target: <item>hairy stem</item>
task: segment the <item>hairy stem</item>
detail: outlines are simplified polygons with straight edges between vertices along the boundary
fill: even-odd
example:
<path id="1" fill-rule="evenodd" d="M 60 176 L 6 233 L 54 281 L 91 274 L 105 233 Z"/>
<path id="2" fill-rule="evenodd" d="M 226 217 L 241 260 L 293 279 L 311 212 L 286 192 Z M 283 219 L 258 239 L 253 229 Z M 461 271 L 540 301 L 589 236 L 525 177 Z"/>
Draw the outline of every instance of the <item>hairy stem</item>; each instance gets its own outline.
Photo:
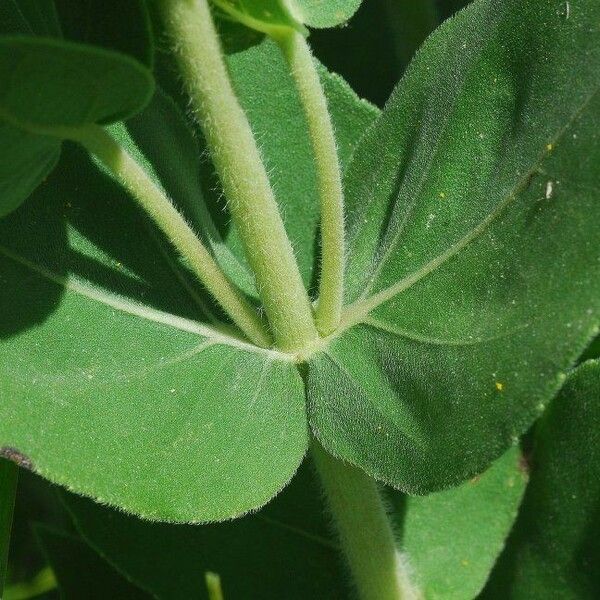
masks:
<path id="1" fill-rule="evenodd" d="M 14 506 L 18 477 L 18 468 L 14 463 L 0 457 L 0 598 L 2 598 L 4 585 L 6 577 Z"/>
<path id="2" fill-rule="evenodd" d="M 321 211 L 321 249 L 322 255 L 318 302 L 316 312 L 317 327 L 322 335 L 329 335 L 335 330 L 339 323 L 341 315 L 343 298 L 345 245 L 344 240 L 344 200 L 341 173 L 333 127 L 326 100 L 310 48 L 302 35 L 290 29 L 288 34 L 277 40 L 287 60 L 298 89 L 307 121 L 314 153 L 318 180 Z"/>
<path id="3" fill-rule="evenodd" d="M 213 257 L 163 191 L 152 180 L 146 172 L 125 149 L 116 142 L 103 128 L 93 125 L 76 131 L 71 137 L 80 143 L 99 160 L 132 195 L 169 239 L 174 246 L 187 261 L 189 265 L 202 284 L 230 316 L 251 342 L 263 347 L 269 347 L 272 342 L 256 310 L 236 287 L 230 282 Z"/>
<path id="4" fill-rule="evenodd" d="M 329 455 L 316 440 L 313 440 L 312 454 L 342 546 L 362 600 L 416 600 L 420 597 L 409 581 L 407 570 L 397 550 L 392 529 L 376 482 L 362 471 Z"/>
<path id="5" fill-rule="evenodd" d="M 279 348 L 289 351 L 297 350 L 310 344 L 318 336 L 313 319 L 312 310 L 263 162 L 248 120 L 234 92 L 207 0 L 160 0 L 162 14 L 191 97 L 195 117 L 202 129 L 222 183 L 232 217 L 244 246 L 248 261 L 255 275 L 258 290 Z"/>

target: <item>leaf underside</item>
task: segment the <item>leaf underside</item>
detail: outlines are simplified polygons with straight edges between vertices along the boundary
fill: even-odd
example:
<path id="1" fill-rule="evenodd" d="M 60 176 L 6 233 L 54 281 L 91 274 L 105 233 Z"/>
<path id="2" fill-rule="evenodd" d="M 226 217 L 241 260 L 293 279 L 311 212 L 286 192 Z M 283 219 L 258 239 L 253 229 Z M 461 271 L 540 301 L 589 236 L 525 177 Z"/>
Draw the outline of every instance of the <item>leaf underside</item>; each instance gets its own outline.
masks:
<path id="1" fill-rule="evenodd" d="M 424 45 L 380 117 L 361 142 L 347 171 L 346 191 L 349 214 L 349 257 L 346 323 L 357 324 L 333 339 L 326 350 L 310 360 L 307 377 L 309 417 L 313 432 L 330 452 L 359 466 L 377 478 L 411 493 L 428 493 L 477 474 L 521 435 L 562 385 L 566 373 L 598 329 L 600 317 L 600 205 L 598 201 L 600 149 L 597 128 L 600 111 L 598 92 L 600 4 L 587 0 L 565 15 L 564 3 L 548 0 L 541 2 L 477 2 L 438 29 Z"/>
<path id="2" fill-rule="evenodd" d="M 594 360 L 583 364 L 573 373 L 536 428 L 532 460 L 533 468 L 530 482 L 514 529 L 482 595 L 481 600 L 491 600 L 509 597 L 517 600 L 547 597 L 549 590 L 554 598 L 579 600 L 597 598 L 600 583 L 597 568 L 600 557 L 598 538 L 600 531 L 600 405 L 600 361 Z"/>
<path id="3" fill-rule="evenodd" d="M 232 518 L 266 503 L 290 480 L 306 451 L 308 437 L 302 381 L 294 364 L 277 353 L 258 351 L 215 320 L 221 317 L 170 247 L 129 198 L 80 151 L 68 146 L 56 171 L 21 208 L 0 223 L 0 253 L 5 294 L 0 298 L 1 374 L 3 401 L 0 405 L 0 445 L 18 448 L 37 472 L 59 484 L 146 517 L 169 521 L 214 521 Z M 217 256 L 229 256 L 234 277 L 241 268 L 235 257 L 240 252 L 231 233 L 206 230 L 201 204 L 197 144 L 174 105 L 159 92 L 151 104 L 125 128 L 117 127 L 154 179 L 170 192 L 201 235 L 210 237 Z M 300 106 L 273 44 L 265 44 L 231 60 L 234 73 L 256 72 L 261 64 L 274 64 L 280 77 L 281 105 L 297 138 L 294 147 L 284 146 L 285 131 L 266 131 L 279 160 L 289 164 L 291 155 L 301 160 L 297 168 L 309 174 L 313 164 Z M 374 110 L 354 97 L 344 84 L 327 74 L 325 83 L 341 134 L 343 156 L 348 157 L 361 129 L 372 120 Z M 318 198 L 313 174 L 311 187 L 294 190 L 288 216 L 317 214 Z M 267 121 L 272 107 L 247 82 L 241 93 L 257 128 Z M 317 217 L 298 224 L 296 240 L 306 256 L 315 257 L 314 241 Z M 293 188 L 302 174 L 279 168 L 272 175 L 284 190 Z M 305 276 L 309 281 L 313 268 L 305 258 Z M 268 95 L 277 83 L 272 80 L 263 92 Z"/>
<path id="4" fill-rule="evenodd" d="M 307 448 L 307 423 L 326 449 L 392 486 L 411 493 L 430 493 L 479 474 L 524 432 L 562 385 L 565 375 L 598 328 L 600 308 L 598 168 L 600 152 L 597 136 L 600 5 L 584 0 L 566 14 L 559 1 L 479 0 L 435 32 L 419 53 L 379 118 L 337 78 L 323 74 L 343 160 L 346 167 L 349 248 L 345 324 L 303 368 L 304 382 L 289 357 L 251 347 L 233 333 L 165 241 L 128 198 L 80 152 L 70 148 L 56 170 L 25 204 L 0 224 L 3 295 L 0 299 L 0 445 L 18 449 L 40 474 L 71 489 L 152 519 L 190 522 L 228 519 L 263 505 L 290 480 Z M 296 92 L 273 43 L 265 43 L 228 58 L 237 90 L 261 145 L 306 284 L 314 288 L 318 250 L 318 203 L 310 143 Z M 213 215 L 222 209 L 200 177 L 195 140 L 169 99 L 158 92 L 152 103 L 130 123 L 114 127 L 156 181 L 168 190 L 241 288 L 254 294 L 237 236 L 225 218 L 207 227 L 200 188 Z M 78 104 L 63 122 L 59 102 L 48 106 L 26 99 L 26 84 L 0 91 L 0 106 L 20 122 L 54 126 L 117 118 L 119 112 L 103 96 L 85 116 Z M 76 45 L 20 39 L 0 42 L 7 49 L 59 48 L 65 57 Z M 173 135 L 184 183 L 157 149 L 168 146 Z M 0 52 L 0 73 L 14 68 L 14 55 Z M 74 84 L 81 69 L 68 59 L 65 72 Z M 87 49 L 96 56 L 115 53 Z"/>

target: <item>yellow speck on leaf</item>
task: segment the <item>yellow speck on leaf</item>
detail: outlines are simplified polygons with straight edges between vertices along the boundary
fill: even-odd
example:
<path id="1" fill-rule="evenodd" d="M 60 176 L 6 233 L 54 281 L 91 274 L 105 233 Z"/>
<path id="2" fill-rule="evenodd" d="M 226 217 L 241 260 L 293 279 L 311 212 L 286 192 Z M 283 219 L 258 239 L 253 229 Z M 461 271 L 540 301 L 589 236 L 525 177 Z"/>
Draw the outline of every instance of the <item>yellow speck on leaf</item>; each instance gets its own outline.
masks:
<path id="1" fill-rule="evenodd" d="M 461 561 L 461 565 L 465 567 L 469 565 L 469 561 L 464 559 L 462 560 Z"/>
<path id="2" fill-rule="evenodd" d="M 495 384 L 496 390 L 501 391 L 503 391 L 504 387 L 504 384 L 500 382 L 496 382 Z"/>
<path id="3" fill-rule="evenodd" d="M 549 152 L 553 150 L 553 146 L 554 147 L 552 143 L 548 143 L 546 146 L 547 151 L 549 151 Z"/>
<path id="4" fill-rule="evenodd" d="M 440 198 L 442 199 L 446 198 L 446 196 L 445 192 L 440 192 L 439 195 Z"/>

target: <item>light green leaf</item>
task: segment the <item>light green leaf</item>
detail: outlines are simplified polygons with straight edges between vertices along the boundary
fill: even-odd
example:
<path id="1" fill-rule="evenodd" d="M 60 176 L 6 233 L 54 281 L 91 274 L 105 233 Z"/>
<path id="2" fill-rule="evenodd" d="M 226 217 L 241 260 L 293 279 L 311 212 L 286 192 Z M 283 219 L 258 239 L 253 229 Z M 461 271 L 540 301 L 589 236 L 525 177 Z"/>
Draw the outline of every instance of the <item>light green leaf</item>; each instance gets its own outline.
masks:
<path id="1" fill-rule="evenodd" d="M 124 55 L 98 48 L 57 40 L 15 36 L 0 38 L 0 118 L 12 124 L 36 133 L 42 133 L 49 129 L 60 127 L 77 127 L 91 123 L 108 123 L 129 117 L 139 111 L 149 100 L 153 91 L 153 83 L 151 75 L 142 65 Z"/>
<path id="2" fill-rule="evenodd" d="M 306 25 L 311 27 L 322 28 L 333 27 L 344 23 L 350 19 L 358 9 L 363 0 L 289 0 L 291 8 L 299 20 Z"/>
<path id="3" fill-rule="evenodd" d="M 37 525 L 33 528 L 56 577 L 62 600 L 76 600 L 81 599 L 94 600 L 149 600 L 153 597 L 128 581 L 117 572 L 89 547 L 76 537 L 43 525 Z"/>
<path id="4" fill-rule="evenodd" d="M 228 329 L 204 324 L 206 317 L 181 282 L 183 274 L 156 232 L 125 194 L 97 171 L 83 153 L 69 151 L 49 181 L 19 210 L 0 224 L 0 251 L 3 279 L 2 309 L 4 338 L 0 344 L 2 393 L 0 408 L 0 447 L 11 446 L 28 457 L 35 471 L 56 482 L 149 518 L 178 521 L 204 521 L 231 518 L 264 504 L 284 486 L 295 471 L 306 449 L 307 436 L 302 383 L 294 365 L 274 353 L 260 352 L 236 338 Z"/>
<path id="5" fill-rule="evenodd" d="M 18 476 L 18 469 L 17 465 L 0 456 L 0 597 L 2 597 L 4 585 L 6 577 L 8 557 L 11 535 L 14 503 L 16 492 Z"/>
<path id="6" fill-rule="evenodd" d="M 119 188 L 95 170 L 82 153 L 70 151 L 49 181 L 38 189 L 33 199 L 0 225 L 0 251 L 5 294 L 0 295 L 0 351 L 7 402 L 0 405 L 0 445 L 12 445 L 31 458 L 37 472 L 58 483 L 150 518 L 183 521 L 217 520 L 235 516 L 266 503 L 291 478 L 306 448 L 307 432 L 303 387 L 296 368 L 286 357 L 256 352 L 216 322 L 214 308 L 161 237 Z M 235 74 L 241 74 L 242 98 L 272 146 L 267 154 L 275 161 L 287 213 L 308 218 L 295 220 L 294 238 L 304 254 L 305 276 L 309 279 L 314 261 L 318 213 L 310 142 L 292 84 L 274 45 L 269 43 L 235 56 L 231 63 Z M 196 202 L 201 202 L 196 144 L 171 102 L 159 93 L 147 109 L 119 128 L 131 149 L 201 231 L 207 229 Z M 347 160 L 362 131 L 377 113 L 371 106 L 358 100 L 338 77 L 323 74 L 337 124 L 341 156 Z M 275 67 L 268 78 L 258 67 L 267 58 Z M 287 130 L 273 123 L 275 113 L 287 122 Z M 81 447 L 82 436 L 91 441 Z M 236 249 L 228 235 L 227 246 Z M 15 301 L 27 296 L 27 304 Z"/>
<path id="7" fill-rule="evenodd" d="M 393 507 L 391 515 L 400 539 L 400 548 L 416 586 L 427 600 L 469 600 L 475 597 L 483 587 L 516 517 L 527 481 L 519 448 L 512 448 L 480 476 L 456 488 L 421 497 L 409 497 L 392 490 L 386 491 Z"/>
<path id="8" fill-rule="evenodd" d="M 411 493 L 428 493 L 478 474 L 525 430 L 562 385 L 565 374 L 597 330 L 600 319 L 600 205 L 598 201 L 600 149 L 597 127 L 600 111 L 597 74 L 600 68 L 600 4 L 585 0 L 567 14 L 557 0 L 496 2 L 480 0 L 445 24 L 426 42 L 380 118 L 360 143 L 346 179 L 349 220 L 348 308 L 343 319 L 346 332 L 333 338 L 323 352 L 312 357 L 307 374 L 310 420 L 314 433 L 329 451 L 359 466 L 377 478 Z"/>
<path id="9" fill-rule="evenodd" d="M 16 209 L 45 178 L 55 165 L 60 153 L 61 128 L 75 128 L 89 123 L 108 122 L 130 116 L 146 103 L 153 88 L 152 76 L 145 68 L 126 56 L 103 50 L 46 38 L 42 39 L 28 36 L 2 36 L 0 40 L 0 140 L 3 150 L 0 156 L 0 218 Z"/>
<path id="10" fill-rule="evenodd" d="M 257 31 L 276 37 L 290 30 L 296 30 L 305 34 L 305 30 L 293 10 L 294 8 L 288 0 L 212 0 L 215 6 L 223 12 L 225 16 Z"/>
<path id="11" fill-rule="evenodd" d="M 247 598 L 299 600 L 314 598 L 321 600 L 335 600 L 351 596 L 345 571 L 338 557 L 338 550 L 330 535 L 316 478 L 310 462 L 302 467 L 290 485 L 271 503 L 259 512 L 230 523 L 200 526 L 178 526 L 148 523 L 67 493 L 62 496 L 82 537 L 121 572 L 153 593 L 156 598 L 170 600 L 207 599 L 204 581 L 205 571 L 219 573 L 225 598 Z"/>
<path id="12" fill-rule="evenodd" d="M 535 430 L 531 478 L 517 522 L 500 559 L 481 598 L 486 599 L 504 598 L 533 600 L 551 597 L 562 600 L 580 600 L 597 598 L 600 586 L 597 566 L 600 560 L 600 547 L 597 542 L 600 532 L 600 362 L 596 360 L 582 364 L 569 378 L 561 393 L 552 403 Z"/>

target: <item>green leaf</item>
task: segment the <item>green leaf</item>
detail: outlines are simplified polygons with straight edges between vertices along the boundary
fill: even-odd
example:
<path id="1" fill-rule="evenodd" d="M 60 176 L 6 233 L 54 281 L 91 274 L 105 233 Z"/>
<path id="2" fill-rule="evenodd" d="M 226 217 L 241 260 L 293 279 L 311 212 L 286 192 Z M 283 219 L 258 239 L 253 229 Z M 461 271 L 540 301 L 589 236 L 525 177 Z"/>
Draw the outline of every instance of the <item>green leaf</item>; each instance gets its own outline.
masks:
<path id="1" fill-rule="evenodd" d="M 153 90 L 152 76 L 142 65 L 126 56 L 111 51 L 63 41 L 14 36 L 0 38 L 0 119 L 35 133 L 44 133 L 49 129 L 63 127 L 77 127 L 92 123 L 108 123 L 130 117 L 144 107 L 151 97 Z"/>
<path id="2" fill-rule="evenodd" d="M 51 480 L 149 518 L 178 521 L 208 521 L 234 517 L 268 502 L 292 477 L 306 449 L 307 436 L 302 383 L 294 364 L 274 353 L 261 352 L 239 340 L 228 329 L 204 324 L 203 308 L 182 284 L 188 273 L 182 272 L 157 233 L 125 193 L 95 169 L 83 152 L 68 151 L 49 181 L 19 210 L 0 223 L 5 338 L 0 346 L 0 376 L 5 400 L 0 404 L 0 446 L 11 446 L 27 456 L 35 471 Z"/>
<path id="3" fill-rule="evenodd" d="M 148 600 L 153 597 L 125 579 L 89 547 L 79 539 L 70 535 L 42 525 L 36 525 L 35 532 L 56 576 L 62 600 L 76 600 L 84 598 L 91 600 Z"/>
<path id="4" fill-rule="evenodd" d="M 531 478 L 517 522 L 501 557 L 481 598 L 486 599 L 500 598 L 525 599 L 547 598 L 550 592 L 552 598 L 577 600 L 597 598 L 600 586 L 597 566 L 600 560 L 600 547 L 597 542 L 600 531 L 600 422 L 600 361 L 586 362 L 572 374 L 558 397 L 552 402 L 535 431 Z"/>
<path id="5" fill-rule="evenodd" d="M 213 4 L 224 13 L 225 18 L 229 18 L 257 31 L 276 37 L 289 30 L 295 30 L 304 33 L 305 31 L 301 23 L 293 12 L 291 4 L 285 0 L 212 0 Z"/>
<path id="6" fill-rule="evenodd" d="M 561 386 L 566 373 L 598 329 L 600 314 L 599 146 L 596 125 L 600 116 L 598 89 L 600 4 L 586 0 L 567 14 L 558 0 L 496 2 L 480 0 L 443 25 L 422 48 L 379 119 L 362 140 L 346 175 L 349 216 L 348 307 L 343 318 L 346 330 L 310 361 L 307 377 L 310 425 L 327 450 L 365 469 L 370 474 L 409 493 L 425 493 L 447 487 L 482 471 L 526 430 Z"/>
<path id="7" fill-rule="evenodd" d="M 311 464 L 305 464 L 288 487 L 271 503 L 259 512 L 230 523 L 200 526 L 178 526 L 148 523 L 67 493 L 62 496 L 82 537 L 103 556 L 130 579 L 148 589 L 156 598 L 172 600 L 195 598 L 207 598 L 204 577 L 206 571 L 219 573 L 225 598 L 246 598 L 304 600 L 311 598 L 330 600 L 349 597 L 346 574 L 338 557 L 338 550 L 329 533 L 327 519 L 324 515 L 320 491 Z"/>
<path id="8" fill-rule="evenodd" d="M 0 120 L 0 141 L 2 148 L 0 155 L 0 218 L 18 208 L 21 204 L 48 175 L 54 168 L 60 155 L 60 140 L 53 138 L 35 135 L 16 128 Z"/>
<path id="9" fill-rule="evenodd" d="M 0 140 L 3 150 L 0 156 L 0 218 L 16 209 L 46 177 L 56 164 L 60 153 L 61 128 L 76 128 L 90 123 L 109 122 L 130 116 L 144 106 L 152 92 L 153 84 L 151 74 L 143 67 L 128 57 L 111 52 L 56 40 L 22 36 L 0 37 Z"/>
<path id="10" fill-rule="evenodd" d="M 14 504 L 16 492 L 18 476 L 18 468 L 16 464 L 0 457 L 0 597 L 2 597 L 4 585 L 6 577 L 8 557 L 11 535 Z"/>
<path id="11" fill-rule="evenodd" d="M 129 55 L 152 69 L 153 62 L 153 45 L 149 14 L 144 0 L 129 0 L 125 2 L 118 0 L 55 0 L 65 38 L 87 44 L 103 47 Z"/>
<path id="12" fill-rule="evenodd" d="M 512 448 L 480 476 L 456 488 L 422 497 L 409 497 L 388 488 L 387 494 L 392 504 L 391 516 L 400 540 L 400 548 L 412 574 L 414 582 L 428 600 L 469 600 L 477 595 L 484 585 L 517 515 L 518 508 L 525 490 L 527 479 L 519 449 Z"/>
<path id="13" fill-rule="evenodd" d="M 447 19 L 470 3 L 473 0 L 435 0 L 438 6 L 443 19 Z"/>
<path id="14" fill-rule="evenodd" d="M 69 150 L 53 175 L 22 208 L 0 224 L 0 253 L 4 293 L 0 296 L 1 378 L 8 381 L 7 402 L 0 405 L 0 445 L 12 445 L 30 457 L 37 471 L 54 482 L 150 518 L 181 521 L 207 521 L 232 517 L 264 504 L 290 480 L 307 446 L 304 392 L 296 367 L 285 357 L 257 352 L 214 321 L 214 308 L 158 232 L 146 220 L 129 197 L 93 167 L 83 153 Z M 308 280 L 315 260 L 315 234 L 318 224 L 318 203 L 308 134 L 291 81 L 274 44 L 268 43 L 231 58 L 234 75 L 240 75 L 242 97 L 269 148 L 268 157 L 287 210 Z M 146 109 L 123 126 L 115 126 L 150 173 L 168 191 L 201 233 L 207 229 L 202 214 L 196 143 L 171 102 L 158 92 Z M 338 77 L 323 74 L 336 121 L 341 156 L 346 161 L 362 131 L 375 115 L 373 107 L 358 100 Z M 260 65 L 274 66 L 270 76 L 263 73 Z M 215 335 L 216 343 L 199 351 Z M 237 251 L 230 234 L 226 244 Z M 90 441 L 81 448 L 82 436 Z"/>
<path id="15" fill-rule="evenodd" d="M 600 358 L 600 335 L 592 341 L 581 358 L 582 361 L 593 359 Z"/>
<path id="16" fill-rule="evenodd" d="M 358 9 L 363 0 L 289 0 L 291 8 L 293 12 L 301 22 L 310 27 L 321 28 L 333 27 L 344 23 L 350 19 Z"/>
<path id="17" fill-rule="evenodd" d="M 346 22 L 352 17 L 359 7 L 362 0 L 212 0 L 215 5 L 229 17 L 251 28 L 271 36 L 276 37 L 290 30 L 295 30 L 301 33 L 307 33 L 303 25 L 319 28 L 333 27 Z"/>

